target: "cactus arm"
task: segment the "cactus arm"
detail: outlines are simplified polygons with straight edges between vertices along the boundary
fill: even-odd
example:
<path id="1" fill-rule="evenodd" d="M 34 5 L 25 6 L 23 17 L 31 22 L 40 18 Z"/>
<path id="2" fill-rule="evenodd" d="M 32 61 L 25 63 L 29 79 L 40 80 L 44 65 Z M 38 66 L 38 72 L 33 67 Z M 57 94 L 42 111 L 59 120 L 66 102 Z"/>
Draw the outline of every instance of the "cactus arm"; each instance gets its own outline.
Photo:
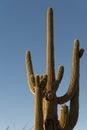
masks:
<path id="1" fill-rule="evenodd" d="M 26 54 L 26 66 L 27 72 L 29 75 L 33 75 L 33 70 L 31 58 L 31 55 L 29 51 L 27 51 Z"/>
<path id="2" fill-rule="evenodd" d="M 73 129 L 77 122 L 79 113 L 79 86 L 74 96 L 70 101 L 70 107 L 69 118 L 69 122 L 68 129 L 71 130 Z"/>
<path id="3" fill-rule="evenodd" d="M 56 81 L 58 81 L 60 83 L 62 79 L 64 72 L 64 68 L 61 64 L 61 66 L 59 66 L 58 71 L 57 78 L 56 76 Z"/>
<path id="4" fill-rule="evenodd" d="M 35 106 L 35 112 L 34 125 L 34 130 L 43 130 L 43 112 L 42 108 L 43 110 L 42 105 L 42 89 L 41 91 L 42 88 L 40 86 L 40 77 L 38 74 L 35 78 L 35 95 L 34 96 L 35 104 L 34 108 Z"/>
<path id="5" fill-rule="evenodd" d="M 52 84 L 51 86 L 51 90 L 46 93 L 45 94 L 45 95 L 49 101 L 53 98 L 56 92 L 61 81 L 63 76 L 64 71 L 64 67 L 61 65 L 60 67 L 59 65 L 58 72 L 57 76 L 55 80 Z"/>
<path id="6" fill-rule="evenodd" d="M 57 90 L 62 79 L 64 72 L 64 68 L 61 64 L 61 66 L 59 66 L 57 75 L 55 80 L 51 85 L 51 92 L 52 90 L 55 94 Z"/>
<path id="7" fill-rule="evenodd" d="M 75 94 L 74 95 L 71 99 L 70 102 L 70 106 L 69 119 L 69 124 L 68 129 L 72 130 L 76 124 L 78 119 L 79 111 L 79 77 L 78 75 L 78 79 L 76 85 L 77 85 L 77 89 Z M 84 52 L 84 49 L 80 49 L 79 52 L 79 58 L 81 58 Z M 81 67 L 79 67 L 77 72 L 78 74 L 79 75 L 79 68 Z M 79 65 L 80 65 L 80 64 L 79 63 Z"/>
<path id="8" fill-rule="evenodd" d="M 43 76 L 36 75 L 35 78 L 35 92 L 34 96 L 35 104 L 35 113 L 34 124 L 34 128 L 35 126 L 34 130 L 43 130 L 43 96 L 44 90 L 46 87 L 47 79 L 47 75 L 43 75 Z"/>
<path id="9" fill-rule="evenodd" d="M 68 109 L 68 105 L 67 107 L 65 103 L 64 105 L 61 106 L 60 111 L 59 125 L 60 129 L 62 130 L 66 130 L 69 122 L 69 118 Z"/>
<path id="10" fill-rule="evenodd" d="M 62 79 L 64 72 L 64 68 L 61 64 L 61 66 L 59 66 L 58 71 L 56 78 L 56 79 L 53 84 L 53 88 L 54 92 L 56 92 Z"/>
<path id="11" fill-rule="evenodd" d="M 26 53 L 26 68 L 28 80 L 28 84 L 30 88 L 30 90 L 34 95 L 35 91 L 35 87 L 34 89 L 35 83 L 35 78 L 34 77 L 32 64 L 30 52 L 28 50 Z"/>
<path id="12" fill-rule="evenodd" d="M 34 122 L 34 130 L 43 130 L 43 117 L 42 104 L 42 97 L 40 88 L 35 88 L 34 102 L 35 111 Z"/>
<path id="13" fill-rule="evenodd" d="M 36 75 L 38 76 L 34 76 L 32 64 L 30 52 L 28 50 L 26 53 L 26 66 L 28 81 L 28 83 L 31 91 L 34 95 L 34 99 L 35 103 L 34 102 L 35 107 L 34 105 L 35 109 L 35 113 L 34 124 L 34 128 L 35 126 L 34 130 L 43 130 L 43 110 L 42 106 L 43 92 L 45 88 L 47 80 L 47 76 L 46 75 L 42 76 Z"/>
<path id="14" fill-rule="evenodd" d="M 79 42 L 80 41 L 76 40 L 75 39 L 74 44 L 73 56 L 72 63 L 72 73 L 70 85 L 68 90 L 64 96 L 60 97 L 57 98 L 57 100 L 58 104 L 62 104 L 66 102 L 71 99 L 76 91 L 77 87 L 78 86 L 74 84 L 76 84 L 76 78 L 77 80 L 79 78 L 79 74 L 76 72 L 79 72 L 78 68 L 79 70 L 79 61 L 82 56 L 83 56 L 84 50 L 82 47 L 79 51 Z M 77 78 L 76 77 L 77 74 Z"/>
<path id="15" fill-rule="evenodd" d="M 71 79 L 70 83 L 69 88 L 65 95 L 61 97 L 58 97 L 58 103 L 61 104 L 65 103 L 66 102 L 72 98 L 76 91 L 77 87 L 76 85 L 78 77 L 79 76 L 77 72 L 79 67 L 79 41 L 77 40 L 74 41 L 74 46 L 72 60 L 72 70 Z"/>
<path id="16" fill-rule="evenodd" d="M 50 90 L 52 82 L 55 80 L 55 76 L 54 65 L 54 52 L 53 37 L 53 12 L 52 8 L 48 8 L 47 15 L 47 54 L 46 59 L 47 57 L 46 62 L 47 62 L 46 69 L 47 77 L 48 75 L 47 89 Z"/>

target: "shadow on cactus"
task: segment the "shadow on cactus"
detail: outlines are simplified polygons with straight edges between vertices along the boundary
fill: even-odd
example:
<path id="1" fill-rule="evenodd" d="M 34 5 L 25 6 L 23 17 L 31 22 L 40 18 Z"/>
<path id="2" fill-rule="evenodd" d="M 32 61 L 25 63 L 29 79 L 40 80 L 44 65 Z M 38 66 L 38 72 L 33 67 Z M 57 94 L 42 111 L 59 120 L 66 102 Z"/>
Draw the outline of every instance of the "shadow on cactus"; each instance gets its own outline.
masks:
<path id="1" fill-rule="evenodd" d="M 29 51 L 26 52 L 26 66 L 28 81 L 29 87 L 31 91 L 34 95 L 34 101 L 35 99 L 34 106 L 35 111 L 34 126 L 34 130 L 72 130 L 76 124 L 78 119 L 79 107 L 79 82 L 80 62 L 80 58 L 82 57 L 84 50 L 85 49 L 80 49 L 79 44 L 79 40 L 75 40 L 74 43 L 72 59 L 72 69 L 70 82 L 69 87 L 67 91 L 64 96 L 58 97 L 57 98 L 56 92 L 62 79 L 64 71 L 64 67 L 63 66 L 59 66 L 57 76 L 55 76 L 54 59 L 54 52 L 53 33 L 53 12 L 52 8 L 48 8 L 47 15 L 47 42 L 46 69 L 46 74 L 45 74 L 41 76 L 37 75 L 35 77 L 33 70 L 31 56 Z M 57 115 L 57 105 L 61 103 L 60 116 Z M 68 106 L 66 104 L 67 101 L 70 101 L 70 105 L 68 109 Z"/>

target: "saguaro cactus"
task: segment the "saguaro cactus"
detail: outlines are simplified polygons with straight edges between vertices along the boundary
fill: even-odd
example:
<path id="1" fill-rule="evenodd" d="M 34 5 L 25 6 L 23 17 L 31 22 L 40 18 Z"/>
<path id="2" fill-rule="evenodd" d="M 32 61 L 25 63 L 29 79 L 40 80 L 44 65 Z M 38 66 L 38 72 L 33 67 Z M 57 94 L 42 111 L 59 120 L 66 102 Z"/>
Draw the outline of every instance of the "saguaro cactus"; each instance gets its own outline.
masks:
<path id="1" fill-rule="evenodd" d="M 72 58 L 72 67 L 71 78 L 68 90 L 67 91 L 64 96 L 58 97 L 57 98 L 56 92 L 62 79 L 64 71 L 64 67 L 63 66 L 59 66 L 57 75 L 55 78 L 54 56 L 53 31 L 53 12 L 52 8 L 48 8 L 47 15 L 47 57 L 46 74 L 42 76 L 36 75 L 38 76 L 34 76 L 31 58 L 30 52 L 28 50 L 26 53 L 26 66 L 28 81 L 29 87 L 31 91 L 34 95 L 35 105 L 35 111 L 34 126 L 34 130 L 72 130 L 76 124 L 77 122 L 79 110 L 79 78 L 80 58 L 82 57 L 84 50 L 85 49 L 79 49 L 79 40 L 75 40 L 74 43 L 73 53 Z M 61 106 L 60 112 L 60 116 L 58 116 L 57 111 L 57 105 L 60 104 Z M 68 101 L 70 101 L 70 106 L 68 109 L 68 107 L 65 103 Z"/>

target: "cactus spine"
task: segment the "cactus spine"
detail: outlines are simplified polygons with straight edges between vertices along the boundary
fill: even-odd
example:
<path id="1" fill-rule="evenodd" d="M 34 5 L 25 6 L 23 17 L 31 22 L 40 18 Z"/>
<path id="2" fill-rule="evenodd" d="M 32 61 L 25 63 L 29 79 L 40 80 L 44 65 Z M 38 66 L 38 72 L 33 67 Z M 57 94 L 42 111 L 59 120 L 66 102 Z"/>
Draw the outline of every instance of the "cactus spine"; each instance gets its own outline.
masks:
<path id="1" fill-rule="evenodd" d="M 53 31 L 53 12 L 52 8 L 48 8 L 47 15 L 47 57 L 46 74 L 42 76 L 36 75 L 38 76 L 34 76 L 33 69 L 30 52 L 28 50 L 26 53 L 26 66 L 28 81 L 29 86 L 31 91 L 34 95 L 35 105 L 35 111 L 34 126 L 34 130 L 72 130 L 76 124 L 78 119 L 79 107 L 79 78 L 80 58 L 82 57 L 84 50 L 85 49 L 79 49 L 79 40 L 75 40 L 74 43 L 73 53 L 72 58 L 72 69 L 70 82 L 69 87 L 67 91 L 63 96 L 59 97 L 57 97 L 56 92 L 62 79 L 64 71 L 64 67 L 63 66 L 59 66 L 57 75 L 55 78 L 54 56 Z M 60 104 L 61 106 L 60 112 L 60 116 L 57 115 L 57 105 Z M 68 101 L 70 101 L 70 110 L 68 107 L 65 103 Z"/>

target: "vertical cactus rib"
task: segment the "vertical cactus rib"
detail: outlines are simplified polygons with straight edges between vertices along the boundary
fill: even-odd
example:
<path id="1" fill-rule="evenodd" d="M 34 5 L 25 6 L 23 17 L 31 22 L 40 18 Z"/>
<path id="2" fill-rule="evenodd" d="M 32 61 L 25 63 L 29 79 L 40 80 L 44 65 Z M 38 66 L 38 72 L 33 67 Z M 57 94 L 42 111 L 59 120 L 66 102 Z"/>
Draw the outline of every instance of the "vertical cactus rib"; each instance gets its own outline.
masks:
<path id="1" fill-rule="evenodd" d="M 54 52 L 53 37 L 53 12 L 52 8 L 48 8 L 47 15 L 47 66 L 46 64 L 47 69 L 46 67 L 46 71 L 48 78 L 48 83 L 46 84 L 50 84 L 46 86 L 48 87 L 51 87 L 51 83 L 55 80 L 55 76 L 54 65 Z"/>
<path id="2" fill-rule="evenodd" d="M 76 91 L 77 87 L 76 85 L 78 77 L 78 73 L 77 72 L 79 68 L 79 42 L 80 41 L 76 40 L 74 42 L 73 54 L 72 59 L 72 70 L 70 84 L 68 90 L 64 96 L 60 97 L 58 97 L 58 103 L 61 104 L 65 103 L 66 102 L 72 98 Z"/>
<path id="3" fill-rule="evenodd" d="M 32 64 L 30 52 L 28 50 L 26 53 L 26 68 L 28 80 L 29 88 L 30 86 L 30 90 L 34 95 L 35 89 L 34 88 L 35 82 L 34 77 Z"/>
<path id="4" fill-rule="evenodd" d="M 64 105 L 61 106 L 60 113 L 59 125 L 61 130 L 66 130 L 67 126 L 68 126 L 69 120 L 68 109 L 68 105 L 67 107 L 65 103 Z M 68 130 L 68 129 L 67 128 L 67 130 Z"/>

